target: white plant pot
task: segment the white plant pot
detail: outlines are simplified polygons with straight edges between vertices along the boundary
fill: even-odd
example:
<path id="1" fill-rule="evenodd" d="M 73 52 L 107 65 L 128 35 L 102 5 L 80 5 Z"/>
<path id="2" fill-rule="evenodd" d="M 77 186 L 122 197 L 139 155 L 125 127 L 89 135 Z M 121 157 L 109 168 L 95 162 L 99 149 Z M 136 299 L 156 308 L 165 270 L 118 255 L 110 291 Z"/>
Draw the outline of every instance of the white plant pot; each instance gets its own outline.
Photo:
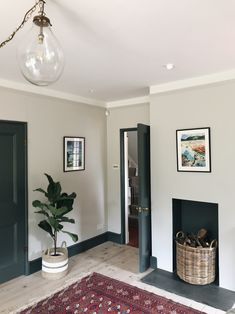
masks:
<path id="1" fill-rule="evenodd" d="M 54 254 L 54 249 L 49 249 L 42 253 L 42 277 L 48 279 L 59 279 L 63 277 L 67 274 L 68 270 L 68 252 L 66 247 L 60 247 L 58 248 L 57 249 L 57 256 L 53 256 L 52 254 Z"/>

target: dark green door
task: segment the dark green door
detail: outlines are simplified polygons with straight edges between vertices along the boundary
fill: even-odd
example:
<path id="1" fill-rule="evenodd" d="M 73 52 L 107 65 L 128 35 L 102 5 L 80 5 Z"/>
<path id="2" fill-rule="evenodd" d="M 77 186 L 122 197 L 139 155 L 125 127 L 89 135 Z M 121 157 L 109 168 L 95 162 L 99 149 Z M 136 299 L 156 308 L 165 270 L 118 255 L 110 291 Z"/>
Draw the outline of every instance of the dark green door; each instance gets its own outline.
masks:
<path id="1" fill-rule="evenodd" d="M 26 228 L 26 131 L 26 124 L 23 123 L 0 121 L 0 283 L 11 279 L 25 273 L 26 235 L 27 235 Z"/>
<path id="2" fill-rule="evenodd" d="M 150 172 L 150 127 L 142 124 L 137 124 L 138 148 L 138 164 L 139 186 L 139 212 L 138 216 L 139 224 L 139 268 L 140 272 L 143 272 L 150 267 L 151 245 L 151 207 Z"/>

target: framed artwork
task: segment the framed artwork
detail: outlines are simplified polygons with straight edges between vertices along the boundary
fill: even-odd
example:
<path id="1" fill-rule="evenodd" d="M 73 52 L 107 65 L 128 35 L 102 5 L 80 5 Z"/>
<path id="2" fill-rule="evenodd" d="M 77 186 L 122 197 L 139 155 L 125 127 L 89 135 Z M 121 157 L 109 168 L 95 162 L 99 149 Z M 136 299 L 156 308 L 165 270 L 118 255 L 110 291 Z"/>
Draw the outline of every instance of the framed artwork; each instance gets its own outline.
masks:
<path id="1" fill-rule="evenodd" d="M 211 172 L 211 164 L 210 141 L 210 127 L 205 128 L 185 129 L 180 130 L 176 130 L 177 155 L 177 171 L 198 172 Z"/>
<path id="2" fill-rule="evenodd" d="M 64 137 L 64 172 L 85 170 L 85 138 L 83 137 Z"/>

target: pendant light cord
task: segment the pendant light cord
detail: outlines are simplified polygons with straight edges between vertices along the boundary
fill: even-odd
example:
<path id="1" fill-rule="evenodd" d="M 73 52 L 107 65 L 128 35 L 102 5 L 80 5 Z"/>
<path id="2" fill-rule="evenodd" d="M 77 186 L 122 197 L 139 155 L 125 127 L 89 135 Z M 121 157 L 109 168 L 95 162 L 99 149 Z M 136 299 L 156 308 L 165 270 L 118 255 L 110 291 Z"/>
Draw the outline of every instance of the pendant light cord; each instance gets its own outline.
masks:
<path id="1" fill-rule="evenodd" d="M 0 48 L 4 47 L 6 44 L 12 40 L 17 32 L 22 28 L 23 28 L 24 24 L 30 19 L 32 15 L 36 10 L 37 6 L 40 6 L 40 10 L 42 8 L 44 8 L 45 1 L 43 0 L 37 0 L 34 6 L 31 7 L 25 14 L 23 19 L 21 23 L 16 29 L 16 30 L 12 32 L 8 38 L 1 43 L 0 44 Z"/>

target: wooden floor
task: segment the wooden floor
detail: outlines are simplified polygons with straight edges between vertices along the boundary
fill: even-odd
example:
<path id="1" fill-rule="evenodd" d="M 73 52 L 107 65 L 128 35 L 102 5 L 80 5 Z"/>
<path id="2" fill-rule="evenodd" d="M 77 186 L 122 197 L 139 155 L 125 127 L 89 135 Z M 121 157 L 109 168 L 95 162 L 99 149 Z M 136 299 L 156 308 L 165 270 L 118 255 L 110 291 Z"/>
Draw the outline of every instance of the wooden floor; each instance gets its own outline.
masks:
<path id="1" fill-rule="evenodd" d="M 65 278 L 54 281 L 49 281 L 42 278 L 40 272 L 34 274 L 29 276 L 23 276 L 0 285 L 0 313 L 2 314 L 17 313 L 17 310 L 22 309 L 35 302 L 50 295 L 56 291 L 60 290 L 94 271 L 108 276 L 128 283 L 162 296 L 164 296 L 173 300 L 192 307 L 210 314 L 218 314 L 223 312 L 193 301 L 140 282 L 140 278 L 146 275 L 151 269 L 144 273 L 140 274 L 138 271 L 138 249 L 132 247 L 115 244 L 110 242 L 107 242 L 103 244 L 85 252 L 71 258 L 69 262 L 70 268 L 69 274 Z"/>

